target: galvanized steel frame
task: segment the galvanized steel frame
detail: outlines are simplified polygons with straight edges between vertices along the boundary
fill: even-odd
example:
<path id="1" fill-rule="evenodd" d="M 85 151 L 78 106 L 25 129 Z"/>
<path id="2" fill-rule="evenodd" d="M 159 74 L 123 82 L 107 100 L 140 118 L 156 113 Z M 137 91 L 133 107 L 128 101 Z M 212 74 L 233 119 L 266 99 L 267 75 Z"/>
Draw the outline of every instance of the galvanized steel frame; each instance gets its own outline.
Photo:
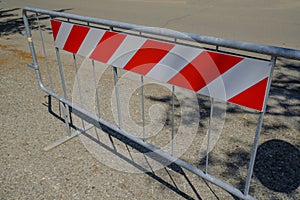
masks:
<path id="1" fill-rule="evenodd" d="M 68 136 L 45 148 L 46 151 L 58 145 L 63 143 L 94 126 L 106 130 L 108 134 L 118 138 L 122 137 L 133 142 L 154 153 L 160 157 L 185 169 L 220 187 L 241 199 L 255 199 L 247 193 L 249 193 L 250 183 L 253 171 L 254 163 L 264 116 L 265 112 L 274 69 L 277 57 L 281 57 L 286 58 L 300 60 L 300 51 L 298 50 L 264 45 L 225 39 L 182 32 L 182 33 L 160 28 L 151 28 L 143 26 L 101 19 L 82 16 L 66 13 L 34 8 L 25 7 L 23 10 L 23 18 L 29 46 L 33 62 L 29 66 L 35 69 L 37 80 L 41 89 L 46 93 L 56 99 L 63 104 L 62 108 Z M 41 74 L 32 38 L 27 12 L 39 14 L 49 15 L 50 18 L 57 17 L 65 18 L 69 21 L 71 19 L 87 23 L 91 23 L 108 26 L 111 30 L 115 28 L 138 31 L 141 36 L 144 33 L 174 38 L 175 43 L 177 39 L 202 43 L 216 46 L 217 51 L 221 47 L 240 50 L 248 52 L 252 52 L 271 56 L 272 73 L 268 83 L 263 110 L 260 114 L 256 129 L 246 181 L 244 192 L 242 192 L 236 188 L 212 176 L 207 172 L 208 164 L 208 153 L 206 156 L 206 163 L 205 172 L 180 159 L 173 156 L 173 152 L 170 154 L 122 129 L 122 122 L 118 99 L 118 88 L 116 88 L 118 117 L 118 126 L 117 126 L 106 121 L 95 114 L 87 111 L 71 102 L 66 95 L 66 91 L 62 67 L 60 63 L 60 56 L 59 51 L 56 47 L 56 51 L 61 79 L 64 92 L 64 97 L 62 97 L 46 87 L 43 83 L 41 78 Z M 83 127 L 83 129 L 79 129 L 71 134 L 67 115 L 66 106 L 72 109 L 72 113 L 81 118 L 82 120 L 92 124 L 87 127 Z M 172 137 L 173 139 L 174 118 L 174 87 L 172 87 Z M 117 69 L 114 67 L 114 76 L 115 86 L 117 86 Z M 142 95 L 142 117 L 144 126 L 144 100 Z M 213 98 L 212 102 L 211 113 L 213 110 Z M 142 94 L 144 93 L 144 89 L 142 85 Z M 74 63 L 76 61 L 74 54 Z M 143 85 L 143 77 L 141 79 Z M 98 113 L 100 108 L 98 107 Z M 145 134 L 143 129 L 143 135 Z M 207 145 L 207 151 L 209 149 Z M 208 144 L 209 146 L 209 137 Z"/>

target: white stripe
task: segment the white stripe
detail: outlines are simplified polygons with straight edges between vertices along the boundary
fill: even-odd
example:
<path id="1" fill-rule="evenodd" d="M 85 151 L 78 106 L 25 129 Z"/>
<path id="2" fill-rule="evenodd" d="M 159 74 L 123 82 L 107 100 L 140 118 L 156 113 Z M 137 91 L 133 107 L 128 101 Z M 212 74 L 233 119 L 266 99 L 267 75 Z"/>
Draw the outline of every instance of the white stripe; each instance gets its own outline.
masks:
<path id="1" fill-rule="evenodd" d="M 96 47 L 99 42 L 104 34 L 105 32 L 105 31 L 100 29 L 90 28 L 90 29 L 84 40 L 81 45 L 77 53 L 78 54 L 82 56 L 89 57 L 90 55 Z"/>
<path id="2" fill-rule="evenodd" d="M 200 90 L 197 93 L 211 97 L 218 99 L 220 99 L 226 101 L 226 96 L 225 85 L 223 81 L 222 76 L 217 77 L 214 81 L 210 83 L 205 87 L 204 87 Z"/>
<path id="3" fill-rule="evenodd" d="M 153 79 L 161 81 L 166 82 L 168 81 L 178 73 L 197 56 L 203 51 L 203 50 L 191 47 L 188 47 L 180 45 L 175 45 L 170 51 L 163 59 L 148 72 L 146 76 Z"/>
<path id="4" fill-rule="evenodd" d="M 128 36 L 127 34 L 127 36 L 123 41 L 116 51 L 111 57 L 107 63 L 107 64 L 120 68 L 124 68 L 124 67 L 130 60 L 141 47 L 144 43 L 146 40 L 145 38 L 141 38 L 133 36 Z"/>
<path id="5" fill-rule="evenodd" d="M 239 94 L 260 81 L 267 77 L 269 77 L 271 69 L 270 62 L 252 59 L 245 59 L 239 63 L 207 85 L 207 86 L 201 89 L 198 93 L 212 97 L 224 100 L 226 101 Z"/>
<path id="6" fill-rule="evenodd" d="M 73 24 L 67 23 L 62 22 L 62 23 L 59 29 L 55 42 L 55 46 L 61 49 L 63 49 L 64 46 L 67 40 L 73 26 Z"/>

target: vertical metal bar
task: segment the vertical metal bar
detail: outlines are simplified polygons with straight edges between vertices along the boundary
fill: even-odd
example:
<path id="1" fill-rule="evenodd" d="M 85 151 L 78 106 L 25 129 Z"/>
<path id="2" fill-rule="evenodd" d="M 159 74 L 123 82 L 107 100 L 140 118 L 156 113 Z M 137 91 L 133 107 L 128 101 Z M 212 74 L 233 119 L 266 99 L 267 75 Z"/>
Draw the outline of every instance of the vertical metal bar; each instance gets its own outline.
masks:
<path id="1" fill-rule="evenodd" d="M 52 78 L 51 73 L 48 62 L 47 55 L 45 48 L 45 46 L 43 36 L 41 29 L 39 18 L 37 13 L 36 15 L 36 17 L 38 24 L 38 28 L 39 32 L 42 45 L 42 48 L 44 56 L 47 72 L 50 84 L 50 87 L 53 92 L 54 89 L 53 82 Z"/>
<path id="2" fill-rule="evenodd" d="M 96 101 L 97 107 L 98 117 L 101 117 L 101 112 L 99 100 L 99 93 L 97 85 L 97 80 L 95 68 L 94 60 L 92 60 L 92 64 L 94 79 L 94 83 L 96 94 Z"/>
<path id="3" fill-rule="evenodd" d="M 57 59 L 59 70 L 60 75 L 61 79 L 62 89 L 63 87 L 64 98 L 67 99 L 68 99 L 67 97 L 67 93 L 66 88 L 64 76 L 62 67 L 61 60 L 59 52 L 59 50 L 56 46 L 55 48 Z"/>
<path id="4" fill-rule="evenodd" d="M 81 91 L 80 80 L 78 76 L 78 70 L 76 58 L 76 55 L 74 53 L 72 54 L 74 65 L 75 70 L 75 74 L 77 81 L 77 85 L 79 94 L 80 102 L 81 106 L 84 106 L 82 105 L 83 103 Z"/>
<path id="5" fill-rule="evenodd" d="M 100 119 L 101 115 L 101 112 L 99 100 L 99 93 L 97 85 L 97 79 L 96 75 L 95 66 L 94 60 L 91 60 L 92 64 L 93 71 L 94 85 L 96 93 L 96 100 L 97 108 L 98 116 Z M 87 22 L 87 26 L 90 26 L 90 22 Z"/>
<path id="6" fill-rule="evenodd" d="M 253 172 L 254 165 L 257 152 L 258 144 L 262 126 L 263 122 L 263 118 L 265 114 L 267 105 L 268 98 L 272 80 L 274 70 L 276 61 L 276 56 L 272 56 L 270 63 L 271 65 L 271 71 L 268 82 L 266 91 L 265 96 L 264 102 L 263 109 L 259 117 L 256 130 L 255 136 L 252 149 L 250 161 L 248 169 L 246 182 L 245 184 L 244 195 L 247 196 L 249 192 L 250 185 L 251 179 Z"/>
<path id="7" fill-rule="evenodd" d="M 175 109 L 174 103 L 175 87 L 176 86 L 172 85 L 172 97 L 171 101 L 172 107 L 171 125 L 172 126 L 171 129 L 171 154 L 173 157 L 174 153 L 174 120 L 175 122 L 174 117 L 174 107 Z M 177 41 L 177 38 L 174 38 L 174 43 L 178 42 Z"/>
<path id="8" fill-rule="evenodd" d="M 119 91 L 117 83 L 118 81 L 118 77 L 117 68 L 115 67 L 113 67 L 114 77 L 114 81 L 115 91 L 117 104 L 118 120 L 118 126 L 121 130 L 122 126 L 122 123 L 121 110 L 120 106 Z M 110 31 L 113 31 L 113 27 L 109 26 L 111 27 L 109 27 Z"/>
<path id="9" fill-rule="evenodd" d="M 101 118 L 101 112 L 99 100 L 99 93 L 97 85 L 97 78 L 95 69 L 95 65 L 94 60 L 91 60 L 92 64 L 93 73 L 94 85 L 96 93 L 96 101 L 97 109 L 98 117 Z M 98 140 L 100 141 L 100 139 L 97 128 L 95 126 L 95 132 Z M 88 21 L 87 23 L 88 27 L 90 24 Z M 110 139 L 112 140 L 111 137 Z"/>
<path id="10" fill-rule="evenodd" d="M 119 91 L 117 83 L 118 85 L 118 77 L 117 68 L 115 67 L 113 67 L 114 75 L 114 82 L 115 90 L 117 105 L 118 119 L 118 123 L 120 130 L 122 127 L 122 120 L 121 113 L 120 102 Z"/>
<path id="11" fill-rule="evenodd" d="M 142 87 L 141 85 L 142 94 L 141 97 L 142 95 L 142 118 L 143 134 L 143 140 L 145 141 L 146 136 L 145 127 L 145 116 L 144 112 L 145 114 L 144 101 L 144 79 L 142 75 L 141 78 Z M 142 36 L 142 32 L 139 32 L 139 35 Z"/>
<path id="12" fill-rule="evenodd" d="M 142 118 L 143 134 L 143 139 L 144 141 L 146 137 L 145 132 L 145 118 L 144 111 L 145 113 L 144 104 L 144 80 L 142 75 L 141 77 L 141 81 L 142 85 L 141 87 L 142 93 L 141 91 L 142 95 L 141 94 L 142 98 Z"/>
<path id="13" fill-rule="evenodd" d="M 98 117 L 101 118 L 101 112 L 99 100 L 99 94 L 97 84 L 97 78 L 95 69 L 95 65 L 94 60 L 91 60 L 92 64 L 93 71 L 94 85 L 96 93 L 96 101 L 97 109 Z M 95 127 L 95 131 L 98 141 L 100 141 L 100 138 L 98 132 L 97 127 Z M 90 22 L 87 22 L 87 26 L 90 26 Z"/>
<path id="14" fill-rule="evenodd" d="M 62 67 L 59 51 L 59 50 L 56 46 L 55 49 L 56 53 L 59 69 L 61 80 L 62 85 L 64 94 L 64 98 L 67 99 L 68 99 L 67 96 L 66 88 L 64 78 Z M 62 103 L 63 106 L 61 107 L 59 102 L 59 107 L 61 108 L 63 113 L 63 117 L 65 121 L 66 129 L 67 134 L 70 136 L 72 135 L 70 127 L 67 113 L 66 104 Z M 53 16 L 50 15 L 50 18 L 53 19 Z"/>
<path id="15" fill-rule="evenodd" d="M 61 78 L 61 82 L 64 94 L 64 98 L 67 99 L 67 94 L 65 82 L 63 72 L 60 56 L 59 51 L 60 50 L 56 47 L 55 46 L 56 53 L 59 69 L 60 76 Z M 70 129 L 68 117 L 66 109 L 66 105 L 63 103 L 62 109 L 63 113 L 63 116 L 65 121 L 66 127 L 66 132 L 69 134 L 67 135 L 71 135 L 71 131 Z"/>
<path id="16" fill-rule="evenodd" d="M 23 18 L 25 29 L 26 34 L 28 43 L 29 45 L 30 51 L 32 55 L 32 59 L 33 63 L 34 66 L 36 71 L 39 71 L 38 66 L 38 62 L 36 56 L 35 50 L 32 38 L 32 36 L 31 32 L 30 27 L 27 16 L 26 11 L 23 10 L 22 16 Z"/>
<path id="17" fill-rule="evenodd" d="M 79 95 L 80 100 L 80 104 L 83 108 L 84 107 L 83 102 L 82 94 L 81 91 L 80 80 L 78 74 L 78 70 L 76 56 L 74 53 L 72 55 L 74 64 L 75 72 L 75 76 L 77 80 L 77 84 Z M 83 119 L 81 119 L 83 129 L 85 129 L 85 124 Z"/>
<path id="18" fill-rule="evenodd" d="M 212 96 L 211 100 L 211 104 L 210 115 L 208 126 L 207 135 L 207 143 L 206 154 L 205 169 L 205 173 L 208 174 L 208 170 L 209 156 L 210 141 L 211 137 L 211 124 L 213 115 L 214 107 L 214 99 Z M 216 46 L 216 51 L 219 51 L 219 46 Z"/>
<path id="19" fill-rule="evenodd" d="M 172 131 L 171 135 L 172 133 L 171 137 L 172 147 L 172 152 L 171 154 L 173 157 L 174 153 L 174 106 L 175 108 L 174 103 L 175 87 L 176 86 L 172 85 L 172 120 L 171 118 L 172 122 L 171 121 L 172 125 Z"/>
<path id="20" fill-rule="evenodd" d="M 65 119 L 66 131 L 68 135 L 71 135 L 71 132 L 69 123 L 69 119 L 68 118 L 66 104 L 64 103 L 62 103 L 62 107 L 61 105 L 64 121 Z"/>
<path id="21" fill-rule="evenodd" d="M 214 102 L 214 98 L 211 98 L 211 104 L 210 115 L 208 127 L 208 135 L 207 142 L 206 157 L 205 171 L 206 175 L 208 173 L 208 169 L 209 153 L 210 142 L 211 130 L 211 123 L 213 114 Z"/>

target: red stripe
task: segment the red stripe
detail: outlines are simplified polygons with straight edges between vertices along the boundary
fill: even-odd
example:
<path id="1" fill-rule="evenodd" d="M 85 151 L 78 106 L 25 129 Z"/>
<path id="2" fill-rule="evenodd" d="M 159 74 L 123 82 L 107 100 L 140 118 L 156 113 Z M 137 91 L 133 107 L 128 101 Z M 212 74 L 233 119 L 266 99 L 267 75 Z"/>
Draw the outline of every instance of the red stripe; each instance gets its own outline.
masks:
<path id="1" fill-rule="evenodd" d="M 268 77 L 266 78 L 252 86 L 244 91 L 228 100 L 228 102 L 234 103 L 240 105 L 250 108 L 255 109 L 259 111 L 262 111 L 264 100 L 266 89 L 267 84 L 268 80 Z"/>
<path id="2" fill-rule="evenodd" d="M 52 31 L 53 36 L 54 40 L 55 41 L 60 27 L 62 23 L 62 22 L 54 20 L 49 20 L 51 21 Z"/>
<path id="3" fill-rule="evenodd" d="M 219 53 L 215 52 L 207 52 L 211 58 L 214 62 L 216 66 L 219 70 L 220 74 L 222 74 L 234 66 L 242 60 L 243 60 L 243 58 L 235 56 L 224 54 Z"/>
<path id="4" fill-rule="evenodd" d="M 177 74 L 173 78 L 168 81 L 168 83 L 188 89 L 195 91 L 199 91 L 200 89 L 204 87 L 219 76 L 235 65 L 243 59 L 243 58 L 217 53 L 204 51 L 200 54 Z M 222 60 L 222 59 L 224 59 L 224 64 Z"/>
<path id="5" fill-rule="evenodd" d="M 118 48 L 126 37 L 126 35 L 108 31 L 106 31 L 91 55 L 90 58 L 104 63 L 107 63 L 110 58 Z"/>
<path id="6" fill-rule="evenodd" d="M 147 40 L 142 46 L 136 53 L 129 62 L 125 65 L 124 69 L 143 75 L 146 75 L 163 57 L 176 45 L 167 43 L 151 40 Z"/>
<path id="7" fill-rule="evenodd" d="M 200 90 L 198 89 L 200 85 L 204 85 L 205 82 L 201 76 L 198 72 L 193 66 L 194 65 L 190 64 L 188 65 L 171 79 L 168 82 L 168 83 L 191 90 L 196 91 Z"/>
<path id="8" fill-rule="evenodd" d="M 218 71 L 215 66 L 214 62 L 210 59 L 209 54 L 205 51 L 204 51 L 200 54 L 177 74 L 171 79 L 168 82 L 168 83 L 188 89 L 195 91 L 197 91 L 208 84 L 209 82 L 219 75 Z"/>
<path id="9" fill-rule="evenodd" d="M 72 30 L 71 30 L 67 40 L 65 44 L 63 49 L 72 53 L 76 54 L 81 45 L 87 34 L 90 29 L 89 27 L 81 26 L 77 25 L 73 25 Z"/>

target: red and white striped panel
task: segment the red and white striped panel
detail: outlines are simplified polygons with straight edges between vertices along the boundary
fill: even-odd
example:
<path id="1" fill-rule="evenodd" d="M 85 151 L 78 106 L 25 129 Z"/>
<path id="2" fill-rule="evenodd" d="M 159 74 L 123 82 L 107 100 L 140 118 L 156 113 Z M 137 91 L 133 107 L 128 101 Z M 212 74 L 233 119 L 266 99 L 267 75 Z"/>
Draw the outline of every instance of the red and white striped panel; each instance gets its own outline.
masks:
<path id="1" fill-rule="evenodd" d="M 265 96 L 266 88 L 271 69 L 270 62 L 227 54 L 186 46 L 175 44 L 109 31 L 55 20 L 51 20 L 52 27 L 55 46 L 61 49 L 126 70 L 137 73 L 156 80 L 174 85 L 194 91 L 198 93 L 250 108 L 260 111 L 262 110 Z"/>

